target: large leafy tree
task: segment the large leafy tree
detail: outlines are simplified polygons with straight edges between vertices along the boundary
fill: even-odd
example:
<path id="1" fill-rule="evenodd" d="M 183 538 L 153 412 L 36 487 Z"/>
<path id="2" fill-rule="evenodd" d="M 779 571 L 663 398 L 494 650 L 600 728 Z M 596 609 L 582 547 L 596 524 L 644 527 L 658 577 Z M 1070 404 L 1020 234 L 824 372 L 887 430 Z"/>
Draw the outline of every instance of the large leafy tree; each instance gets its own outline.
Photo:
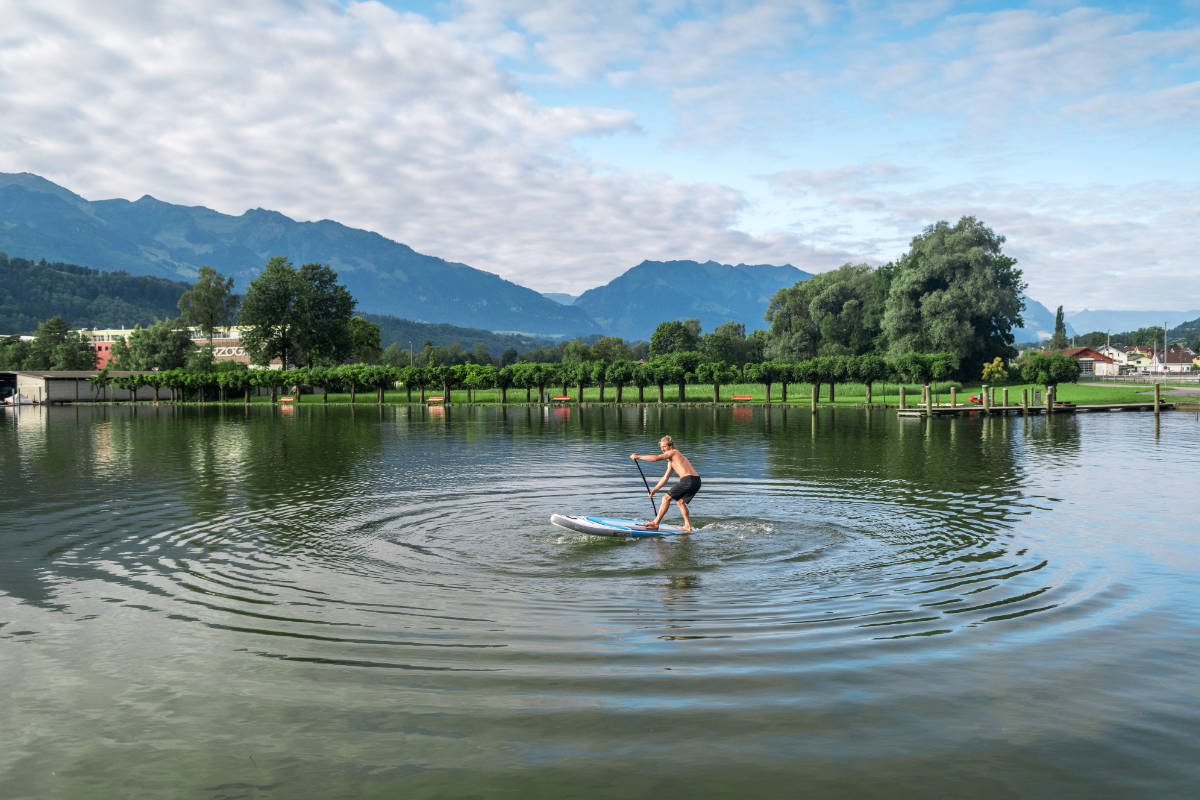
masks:
<path id="1" fill-rule="evenodd" d="M 348 322 L 348 333 L 353 353 L 358 360 L 374 364 L 376 360 L 379 360 L 382 353 L 381 346 L 380 327 L 358 316 L 354 316 Z M 407 351 L 404 351 L 405 364 L 408 358 Z"/>
<path id="2" fill-rule="evenodd" d="M 236 315 L 237 299 L 233 292 L 233 277 L 223 277 L 214 269 L 206 265 L 201 267 L 195 284 L 181 295 L 178 302 L 178 307 L 185 322 L 196 326 L 208 339 L 211 346 L 215 328 L 231 325 Z"/>
<path id="3" fill-rule="evenodd" d="M 96 353 L 87 337 L 80 333 L 73 331 L 60 315 L 40 323 L 27 350 L 21 367 L 25 369 L 40 370 L 81 370 L 94 369 L 96 365 Z"/>
<path id="4" fill-rule="evenodd" d="M 710 360 L 733 365 L 740 369 L 751 360 L 761 360 L 761 354 L 756 354 L 754 343 L 747 337 L 744 324 L 732 321 L 721 324 L 711 332 L 700 337 L 700 350 Z"/>
<path id="5" fill-rule="evenodd" d="M 355 302 L 344 285 L 338 284 L 336 272 L 326 265 L 306 264 L 297 271 L 285 257 L 272 257 L 256 280 L 251 283 L 242 302 L 239 317 L 240 323 L 249 329 L 242 336 L 254 363 L 267 364 L 274 358 L 280 358 L 285 369 L 292 363 L 302 362 L 308 365 L 339 362 L 349 355 L 353 347 L 350 324 Z"/>
<path id="6" fill-rule="evenodd" d="M 846 264 L 836 270 L 820 274 L 779 291 L 773 297 L 764 318 L 772 324 L 768 335 L 768 353 L 779 359 L 795 361 L 822 355 L 859 355 L 873 350 L 879 338 L 886 294 L 891 272 L 886 269 L 876 270 L 865 264 L 856 265 Z"/>
<path id="7" fill-rule="evenodd" d="M 665 321 L 658 324 L 650 339 L 649 354 L 651 358 L 672 353 L 698 350 L 699 343 L 699 323 L 695 320 Z"/>
<path id="8" fill-rule="evenodd" d="M 1023 292 L 1025 284 L 1014 259 L 1003 254 L 1001 247 L 1005 239 L 969 215 L 952 226 L 942 220 L 913 239 L 911 249 L 895 265 L 882 324 L 890 355 L 896 357 L 906 353 L 942 351 L 953 353 L 955 370 L 974 369 L 997 356 L 1010 359 L 1014 354 L 1012 329 L 1022 325 Z"/>
<path id="9" fill-rule="evenodd" d="M 114 367 L 121 370 L 169 370 L 188 366 L 190 355 L 197 349 L 181 319 L 171 320 L 160 320 L 145 328 L 136 327 L 129 335 L 125 348 L 117 352 Z"/>

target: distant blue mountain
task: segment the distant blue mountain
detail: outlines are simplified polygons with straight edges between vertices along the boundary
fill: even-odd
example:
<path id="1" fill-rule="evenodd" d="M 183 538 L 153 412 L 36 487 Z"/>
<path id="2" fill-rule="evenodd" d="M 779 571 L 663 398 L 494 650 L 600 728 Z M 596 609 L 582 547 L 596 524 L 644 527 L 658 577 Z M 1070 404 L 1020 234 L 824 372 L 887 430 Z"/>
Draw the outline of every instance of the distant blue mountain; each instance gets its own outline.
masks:
<path id="1" fill-rule="evenodd" d="M 1116 333 L 1129 332 L 1148 327 L 1160 327 L 1165 324 L 1170 329 L 1200 317 L 1200 310 L 1178 311 L 1138 311 L 1086 310 L 1066 314 L 1065 318 L 1081 333 L 1100 331 Z"/>
<path id="2" fill-rule="evenodd" d="M 145 196 L 135 202 L 119 199 L 92 202 L 34 174 L 0 174 L 0 249 L 10 256 L 84 265 L 102 270 L 190 281 L 205 264 L 234 279 L 236 291 L 243 292 L 272 256 L 286 256 L 296 265 L 315 262 L 331 265 L 358 302 L 358 311 L 390 315 L 416 321 L 556 337 L 588 335 L 601 330 L 581 309 L 554 302 L 529 289 L 482 270 L 422 254 L 378 234 L 329 221 L 297 222 L 275 211 L 254 209 L 234 217 L 205 208 L 174 205 Z"/>
<path id="3" fill-rule="evenodd" d="M 684 261 L 644 261 L 603 286 L 586 291 L 576 299 L 572 307 L 585 311 L 607 334 L 630 340 L 648 340 L 659 322 L 672 320 L 699 319 L 703 331 L 708 332 L 728 321 L 744 323 L 747 333 L 768 327 L 763 318 L 772 296 L 780 289 L 811 278 L 811 274 L 790 265 L 727 265 L 711 262 Z"/>
<path id="4" fill-rule="evenodd" d="M 1016 344 L 1035 342 L 1050 338 L 1054 334 L 1056 321 L 1056 313 L 1027 295 L 1023 295 L 1025 306 L 1022 316 L 1024 323 L 1023 327 L 1012 330 Z M 1064 314 L 1064 327 L 1068 336 L 1076 335 L 1076 331 L 1069 322 L 1068 315 Z"/>

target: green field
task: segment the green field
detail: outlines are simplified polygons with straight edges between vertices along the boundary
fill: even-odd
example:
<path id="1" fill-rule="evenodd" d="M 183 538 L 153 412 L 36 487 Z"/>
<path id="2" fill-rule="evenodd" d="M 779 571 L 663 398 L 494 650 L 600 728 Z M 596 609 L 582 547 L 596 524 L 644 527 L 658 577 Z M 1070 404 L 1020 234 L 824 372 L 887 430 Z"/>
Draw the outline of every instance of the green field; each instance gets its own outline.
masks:
<path id="1" fill-rule="evenodd" d="M 1104 386 L 1063 384 L 1058 387 L 1058 400 L 1078 404 L 1132 403 L 1145 402 L 1153 398 L 1153 387 L 1149 385 L 1124 385 Z M 819 405 L 853 407 L 865 404 L 865 385 L 849 383 L 836 385 L 834 402 L 830 403 L 828 383 L 821 386 Z M 744 404 L 761 405 L 766 401 L 763 384 L 734 384 L 720 386 L 720 403 L 732 403 L 732 395 L 749 395 L 754 399 Z M 899 406 L 900 386 L 894 383 L 880 383 L 873 386 L 872 405 Z M 1027 384 L 995 388 L 993 397 L 998 405 L 1003 402 L 1003 389 L 1008 388 L 1010 405 L 1020 404 L 1022 390 L 1029 390 L 1029 403 L 1034 404 L 1034 392 L 1043 388 Z M 686 385 L 683 403 L 710 404 L 714 401 L 711 384 Z M 786 401 L 787 405 L 808 406 L 811 401 L 811 384 L 788 384 Z M 471 392 L 470 402 L 478 404 L 500 404 L 501 394 L 499 389 L 480 389 Z M 981 394 L 980 385 L 966 385 L 957 391 L 958 404 L 967 404 L 969 396 Z M 377 404 L 378 399 L 374 389 L 356 393 L 355 405 Z M 386 392 L 385 403 L 408 403 L 406 390 L 394 389 Z M 906 385 L 906 403 L 911 407 L 920 403 L 920 386 Z M 1184 403 L 1200 404 L 1200 397 L 1170 397 L 1170 387 L 1163 386 L 1162 398 Z M 525 389 L 509 389 L 507 397 L 508 404 L 525 404 Z M 601 403 L 600 390 L 596 387 L 585 387 L 582 402 Z M 450 403 L 468 403 L 468 390 L 455 388 L 450 395 Z M 318 393 L 300 395 L 298 402 L 305 405 L 322 404 L 322 394 Z M 679 403 L 678 387 L 672 385 L 665 387 L 664 403 Z M 329 404 L 349 404 L 349 393 L 331 393 L 327 396 Z M 638 403 L 638 389 L 625 387 L 622 398 L 622 403 Z M 774 404 L 783 403 L 783 386 L 774 383 L 769 401 Z M 945 385 L 938 385 L 936 399 L 940 403 L 949 403 L 950 395 Z M 646 403 L 658 403 L 657 387 L 650 386 L 644 392 Z M 606 386 L 602 402 L 614 403 L 616 399 L 615 388 Z M 577 401 L 577 387 L 568 386 L 567 393 L 573 403 Z M 547 386 L 550 397 L 558 395 L 563 386 Z M 253 397 L 253 403 L 270 403 L 269 396 Z M 426 397 L 443 395 L 441 390 L 427 390 Z M 413 390 L 412 403 L 420 403 L 420 393 Z M 538 400 L 536 389 L 532 395 L 534 402 Z"/>

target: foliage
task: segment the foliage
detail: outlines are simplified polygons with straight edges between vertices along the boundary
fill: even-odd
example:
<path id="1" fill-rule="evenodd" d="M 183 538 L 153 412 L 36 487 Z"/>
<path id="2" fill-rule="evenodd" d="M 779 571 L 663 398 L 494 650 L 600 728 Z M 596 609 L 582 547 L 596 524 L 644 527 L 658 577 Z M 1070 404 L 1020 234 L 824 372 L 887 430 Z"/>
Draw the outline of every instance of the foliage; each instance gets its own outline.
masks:
<path id="1" fill-rule="evenodd" d="M 907 353 L 941 351 L 952 354 L 954 368 L 1014 356 L 1012 329 L 1021 326 L 1022 295 L 1025 285 L 1015 260 L 1001 253 L 1003 239 L 973 217 L 963 217 L 954 227 L 943 221 L 931 226 L 913 240 L 911 248 L 895 265 L 881 327 L 888 344 L 888 352 L 893 358 Z"/>
<path id="2" fill-rule="evenodd" d="M 364 319 L 360 316 L 353 316 L 348 323 L 348 332 L 352 354 L 356 360 L 373 363 L 380 358 L 382 352 L 380 344 L 381 340 L 379 326 Z"/>
<path id="3" fill-rule="evenodd" d="M 32 333 L 41 321 L 57 315 L 63 317 L 72 328 L 110 328 L 149 324 L 156 318 L 165 318 L 174 314 L 180 294 L 188 288 L 186 283 L 150 277 L 137 277 L 124 272 L 105 272 L 78 265 L 10 257 L 0 251 L 0 332 L 13 334 Z"/>
<path id="4" fill-rule="evenodd" d="M 997 356 L 990 362 L 985 364 L 982 371 L 982 379 L 983 383 L 991 385 L 1003 385 L 1009 382 L 1010 378 L 1009 371 L 1004 363 L 1003 359 Z"/>
<path id="5" fill-rule="evenodd" d="M 672 353 L 697 350 L 699 343 L 699 323 L 695 320 L 680 321 L 676 320 L 660 322 L 652 335 L 650 341 L 649 353 L 652 358 Z"/>
<path id="6" fill-rule="evenodd" d="M 871 351 L 877 346 L 887 290 L 891 275 L 890 270 L 873 270 L 870 266 L 846 264 L 836 270 L 816 275 L 808 280 L 780 290 L 771 299 L 765 318 L 770 323 L 768 352 L 774 357 L 786 360 L 796 360 L 821 355 L 858 355 Z"/>
<path id="7" fill-rule="evenodd" d="M 355 302 L 344 285 L 337 284 L 337 275 L 329 266 L 318 264 L 305 264 L 297 271 L 285 257 L 272 257 L 258 278 L 251 282 L 241 306 L 239 318 L 241 324 L 249 329 L 243 333 L 243 341 L 254 363 L 266 365 L 274 358 L 280 358 L 285 369 L 289 362 L 301 361 L 307 364 L 340 362 L 351 352 L 350 321 Z"/>
<path id="8" fill-rule="evenodd" d="M 1064 318 L 1063 308 L 1061 305 L 1057 307 L 1055 321 L 1055 330 L 1048 344 L 1049 349 L 1060 350 L 1066 348 L 1068 343 Z"/>
<path id="9" fill-rule="evenodd" d="M 123 348 L 114 342 L 114 354 L 113 367 L 120 370 L 167 370 L 189 366 L 189 357 L 196 347 L 181 319 L 157 320 L 151 325 L 145 328 L 136 327 L 130 334 Z M 198 362 L 190 366 L 200 366 Z"/>
<path id="10" fill-rule="evenodd" d="M 17 336 L 6 337 L 0 350 L 0 368 L 15 370 L 85 370 L 96 369 L 96 354 L 88 338 L 72 330 L 62 317 L 56 316 L 38 325 L 32 342 L 21 342 Z"/>
<path id="11" fill-rule="evenodd" d="M 1160 326 L 1150 326 L 1141 328 L 1135 331 L 1124 333 L 1121 337 L 1124 344 L 1130 346 L 1138 346 L 1161 347 L 1164 340 L 1164 328 Z"/>
<path id="12" fill-rule="evenodd" d="M 197 282 L 179 297 L 177 305 L 183 320 L 187 323 L 195 326 L 208 338 L 210 346 L 215 328 L 231 325 L 236 317 L 237 298 L 233 293 L 233 277 L 224 278 L 214 269 L 206 265 L 200 268 Z"/>
<path id="13" fill-rule="evenodd" d="M 1048 386 L 1054 386 L 1060 383 L 1073 383 L 1077 381 L 1080 374 L 1079 364 L 1074 358 L 1060 353 L 1039 353 L 1030 357 L 1021 367 L 1021 376 L 1025 382 Z"/>

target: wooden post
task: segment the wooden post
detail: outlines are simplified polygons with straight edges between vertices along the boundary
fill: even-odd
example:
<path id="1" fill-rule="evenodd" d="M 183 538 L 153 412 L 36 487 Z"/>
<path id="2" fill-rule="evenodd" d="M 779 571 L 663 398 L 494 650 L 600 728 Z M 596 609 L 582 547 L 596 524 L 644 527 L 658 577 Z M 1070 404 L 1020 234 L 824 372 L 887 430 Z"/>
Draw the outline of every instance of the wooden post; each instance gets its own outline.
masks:
<path id="1" fill-rule="evenodd" d="M 989 391 L 989 386 L 985 384 L 981 384 L 981 390 L 984 414 L 989 414 L 991 410 L 990 396 Z"/>
<path id="2" fill-rule="evenodd" d="M 903 410 L 906 408 L 906 387 L 902 384 L 898 385 L 899 395 L 899 408 Z"/>
<path id="3" fill-rule="evenodd" d="M 1009 391 L 1006 386 L 1003 390 L 1003 406 L 1008 408 L 1009 404 Z"/>
<path id="4" fill-rule="evenodd" d="M 957 391 L 956 387 L 952 386 L 950 388 L 950 406 L 952 409 L 957 407 Z"/>
<path id="5" fill-rule="evenodd" d="M 1161 384 L 1156 382 L 1154 386 L 1154 412 L 1156 415 L 1160 413 L 1160 394 Z"/>
<path id="6" fill-rule="evenodd" d="M 819 384 L 814 383 L 811 388 L 811 412 L 815 415 L 817 407 L 819 391 Z"/>
<path id="7" fill-rule="evenodd" d="M 927 419 L 932 417 L 932 400 L 933 394 L 928 384 L 923 385 Z"/>
<path id="8" fill-rule="evenodd" d="M 1046 414 L 1049 415 L 1053 413 L 1053 398 L 1052 387 L 1048 386 L 1044 386 L 1045 394 L 1045 406 Z"/>
<path id="9" fill-rule="evenodd" d="M 1022 390 L 1022 401 L 1021 399 L 1022 415 L 1027 417 L 1028 413 L 1029 403 L 1028 404 L 1029 390 L 1026 388 Z"/>

